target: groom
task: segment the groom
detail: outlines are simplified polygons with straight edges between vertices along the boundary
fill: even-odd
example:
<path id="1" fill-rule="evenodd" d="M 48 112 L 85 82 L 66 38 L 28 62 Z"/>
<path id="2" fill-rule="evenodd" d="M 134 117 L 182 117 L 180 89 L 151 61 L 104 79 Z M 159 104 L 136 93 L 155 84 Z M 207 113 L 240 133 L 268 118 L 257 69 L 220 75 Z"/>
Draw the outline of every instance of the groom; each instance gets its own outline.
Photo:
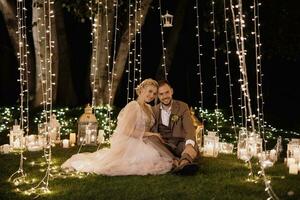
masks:
<path id="1" fill-rule="evenodd" d="M 155 124 L 152 129 L 152 132 L 158 132 L 161 136 L 164 141 L 166 146 L 176 157 L 180 158 L 178 165 L 173 172 L 180 174 L 185 175 L 192 175 L 198 170 L 198 166 L 193 161 L 198 157 L 199 153 L 198 147 L 195 141 L 195 128 L 192 121 L 191 114 L 189 108 L 187 104 L 181 101 L 173 100 L 172 96 L 173 94 L 173 90 L 169 83 L 165 80 L 161 80 L 163 81 L 159 81 L 158 96 L 160 103 L 153 107 L 153 111 L 155 119 Z"/>

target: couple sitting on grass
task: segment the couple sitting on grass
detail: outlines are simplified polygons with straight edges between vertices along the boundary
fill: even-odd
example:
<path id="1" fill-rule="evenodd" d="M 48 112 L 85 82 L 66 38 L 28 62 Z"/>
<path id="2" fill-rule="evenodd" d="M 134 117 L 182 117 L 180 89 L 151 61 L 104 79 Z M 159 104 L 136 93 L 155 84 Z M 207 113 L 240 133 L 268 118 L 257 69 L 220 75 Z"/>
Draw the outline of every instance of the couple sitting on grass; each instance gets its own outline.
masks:
<path id="1" fill-rule="evenodd" d="M 118 120 L 116 129 L 111 139 L 111 146 L 107 149 L 102 149 L 92 153 L 82 153 L 74 155 L 63 164 L 62 168 L 111 176 L 124 175 L 145 175 L 150 174 L 154 175 L 166 173 L 170 171 L 177 174 L 186 175 L 190 175 L 195 174 L 199 167 L 193 162 L 199 155 L 197 144 L 195 142 L 195 128 L 192 121 L 189 106 L 185 103 L 172 99 L 173 90 L 168 82 L 164 80 L 158 83 L 152 79 L 146 79 L 140 83 L 136 89 L 138 97 L 137 99 L 128 103 L 121 111 L 118 116 Z M 148 104 L 154 100 L 158 94 L 159 104 L 152 107 Z"/>

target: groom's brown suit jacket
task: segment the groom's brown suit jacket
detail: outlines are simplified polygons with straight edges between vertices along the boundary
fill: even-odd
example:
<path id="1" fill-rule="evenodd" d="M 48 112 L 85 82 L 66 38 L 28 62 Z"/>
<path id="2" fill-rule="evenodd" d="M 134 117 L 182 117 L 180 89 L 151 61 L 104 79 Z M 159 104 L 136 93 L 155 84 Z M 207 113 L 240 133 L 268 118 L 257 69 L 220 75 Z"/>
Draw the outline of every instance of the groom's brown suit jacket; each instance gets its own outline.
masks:
<path id="1" fill-rule="evenodd" d="M 169 126 L 171 127 L 172 133 L 172 137 L 179 138 L 181 138 L 185 140 L 191 139 L 191 140 L 195 141 L 195 132 L 196 130 L 193 124 L 190 111 L 188 105 L 185 103 L 181 101 L 175 100 L 173 100 L 172 105 L 170 119 Z M 159 124 L 161 121 L 161 111 L 160 106 L 161 108 L 161 103 L 152 108 L 155 120 L 155 124 L 152 128 L 151 132 L 158 132 L 158 128 Z"/>

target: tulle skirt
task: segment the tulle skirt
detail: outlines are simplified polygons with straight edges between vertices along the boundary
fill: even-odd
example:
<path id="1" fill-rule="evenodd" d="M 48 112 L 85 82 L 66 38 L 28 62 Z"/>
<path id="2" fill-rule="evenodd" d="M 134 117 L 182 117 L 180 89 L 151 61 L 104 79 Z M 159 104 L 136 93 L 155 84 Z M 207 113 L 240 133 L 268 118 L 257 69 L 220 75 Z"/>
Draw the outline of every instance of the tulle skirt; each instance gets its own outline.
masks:
<path id="1" fill-rule="evenodd" d="M 111 142 L 111 147 L 106 149 L 102 149 L 92 153 L 82 153 L 74 155 L 64 163 L 61 167 L 65 169 L 75 170 L 81 172 L 88 172 L 105 175 L 111 176 L 124 175 L 145 175 L 150 174 L 155 175 L 162 174 L 166 173 L 171 170 L 172 166 L 172 158 L 161 154 L 158 148 L 150 144 L 146 143 L 141 139 L 125 136 L 127 135 L 113 135 Z"/>

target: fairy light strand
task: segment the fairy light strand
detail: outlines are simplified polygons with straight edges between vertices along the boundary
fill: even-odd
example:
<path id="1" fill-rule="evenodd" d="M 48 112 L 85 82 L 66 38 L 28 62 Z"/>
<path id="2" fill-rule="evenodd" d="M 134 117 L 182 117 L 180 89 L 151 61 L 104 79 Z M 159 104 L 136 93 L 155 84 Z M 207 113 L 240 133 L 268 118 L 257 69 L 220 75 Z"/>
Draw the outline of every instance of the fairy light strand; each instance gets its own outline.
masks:
<path id="1" fill-rule="evenodd" d="M 28 62 L 27 57 L 28 53 L 27 46 L 28 48 L 27 40 L 27 36 L 26 32 L 27 30 L 26 21 L 27 17 L 26 12 L 26 0 L 18 0 L 17 3 L 17 31 L 16 31 L 18 38 L 18 51 L 17 55 L 19 63 L 18 69 L 19 71 L 20 92 L 20 105 L 19 109 L 20 113 L 20 129 L 25 131 L 26 135 L 28 135 L 29 127 L 29 101 L 28 72 L 29 74 L 28 66 Z M 19 152 L 20 154 L 20 159 L 19 166 L 18 170 L 11 175 L 8 180 L 13 182 L 16 185 L 26 181 L 26 175 L 24 172 L 24 160 L 26 159 L 23 154 L 24 148 L 23 150 L 24 145 L 23 141 Z M 23 110 L 26 102 L 26 106 L 25 111 Z M 25 102 L 23 101 L 25 97 Z M 24 117 L 24 113 L 26 113 L 25 115 Z"/>
<path id="2" fill-rule="evenodd" d="M 54 48 L 54 43 L 52 40 L 52 26 L 51 24 L 54 17 L 54 13 L 52 7 L 54 2 L 50 0 L 44 0 L 42 5 L 43 7 L 43 18 L 37 19 L 41 22 L 42 30 L 41 32 L 38 28 L 38 34 L 40 34 L 39 39 L 40 37 L 39 43 L 40 47 L 43 46 L 44 55 L 43 59 L 40 57 L 41 61 L 40 70 L 40 78 L 42 86 L 43 99 L 42 102 L 44 110 L 43 109 L 44 121 L 44 134 L 46 138 L 46 147 L 44 147 L 44 157 L 46 161 L 46 168 L 44 177 L 41 180 L 36 186 L 25 192 L 30 193 L 34 193 L 38 195 L 50 192 L 49 187 L 49 180 L 51 176 L 52 150 L 51 148 L 50 127 L 48 126 L 50 118 L 52 115 L 52 99 L 53 95 L 52 90 L 54 84 L 52 80 L 55 76 L 52 72 L 52 58 L 53 54 L 51 49 Z M 40 52 L 39 56 L 41 56 Z"/>
<path id="3" fill-rule="evenodd" d="M 137 1 L 135 1 L 134 10 L 134 31 L 133 35 L 134 33 L 133 46 L 133 72 L 132 87 L 135 88 L 136 86 L 137 78 L 136 80 L 137 63 L 137 32 Z M 132 94 L 133 100 L 135 97 L 135 91 L 133 88 Z"/>
<path id="4" fill-rule="evenodd" d="M 199 17 L 199 5 L 198 0 L 196 0 L 194 9 L 196 10 L 196 34 L 197 42 L 198 58 L 197 62 L 198 61 L 197 65 L 198 69 L 199 82 L 200 92 L 200 105 L 202 111 L 204 108 L 203 88 L 202 72 L 201 57 L 202 56 L 201 47 L 202 46 L 201 43 L 200 33 L 199 26 L 200 28 Z M 204 120 L 202 112 L 201 113 L 201 119 L 203 123 L 204 121 L 202 120 Z"/>
<path id="5" fill-rule="evenodd" d="M 236 123 L 235 116 L 233 102 L 233 97 L 232 90 L 233 84 L 231 78 L 230 58 L 231 51 L 229 49 L 229 45 L 228 28 L 227 23 L 229 20 L 227 13 L 228 8 L 226 5 L 226 0 L 223 1 L 224 11 L 224 29 L 226 44 L 226 57 L 225 66 L 227 66 L 227 72 L 226 76 L 228 77 L 229 93 L 230 97 L 230 101 L 231 115 L 233 115 L 229 118 L 232 120 L 233 128 L 235 135 L 236 139 L 237 137 Z"/>
<path id="6" fill-rule="evenodd" d="M 131 35 L 131 18 L 132 16 L 131 11 L 131 7 L 133 7 L 131 0 L 129 0 L 128 3 L 128 34 L 128 39 L 129 37 L 128 44 L 129 49 L 128 54 L 128 64 L 126 72 L 127 74 L 127 103 L 131 100 L 130 96 L 131 74 L 131 53 L 132 55 L 131 46 L 131 39 L 130 41 Z"/>
<path id="7" fill-rule="evenodd" d="M 219 84 L 218 86 L 217 65 L 217 54 L 216 39 L 216 35 L 215 18 L 215 1 L 213 0 L 211 2 L 211 15 L 212 19 L 211 21 L 213 37 L 212 39 L 213 43 L 213 57 L 212 57 L 214 68 L 214 74 L 213 78 L 215 81 L 215 92 L 214 94 L 216 103 L 215 101 L 216 122 L 216 131 L 219 132 L 219 121 L 218 112 L 219 108 L 218 103 L 218 90 Z"/>
<path id="8" fill-rule="evenodd" d="M 260 73 L 259 76 L 259 89 L 260 105 L 261 105 L 260 109 L 260 113 L 258 113 L 259 117 L 260 115 L 259 122 L 261 125 L 261 130 L 264 141 L 265 148 L 266 150 L 265 132 L 265 128 L 264 111 L 264 107 L 263 88 L 263 78 L 262 65 L 261 61 L 262 59 L 261 48 L 260 33 L 260 20 L 259 11 L 259 7 L 261 4 L 258 0 L 255 1 L 256 5 L 256 13 L 257 21 L 256 19 L 257 25 L 257 50 L 258 58 L 257 56 L 258 64 L 258 69 Z"/>
<path id="9" fill-rule="evenodd" d="M 164 43 L 165 43 L 164 40 L 163 22 L 162 15 L 161 4 L 161 0 L 159 0 L 159 8 L 158 6 L 160 21 L 160 25 L 161 37 L 162 53 L 162 63 L 161 67 L 163 68 L 164 72 L 164 76 L 167 81 L 168 73 L 166 63 L 166 49 Z"/>
<path id="10" fill-rule="evenodd" d="M 96 101 L 96 97 L 98 93 L 98 88 L 96 88 L 97 84 L 97 81 L 99 81 L 98 75 L 99 69 L 99 35 L 102 25 L 101 23 L 100 25 L 100 8 L 102 5 L 102 1 L 98 2 L 97 3 L 97 12 L 94 16 L 93 11 L 93 3 L 94 2 L 90 1 L 90 7 L 89 5 L 90 14 L 90 18 L 92 26 L 91 38 L 92 50 L 92 59 L 91 68 L 92 92 L 92 107 L 95 107 Z"/>
<path id="11" fill-rule="evenodd" d="M 252 133 L 254 133 L 254 123 L 253 116 L 251 110 L 251 104 L 249 91 L 248 86 L 248 82 L 246 68 L 245 51 L 244 47 L 244 43 L 245 37 L 244 39 L 243 29 L 245 25 L 244 23 L 243 14 L 242 0 L 238 0 L 238 5 L 233 7 L 232 0 L 230 0 L 231 8 L 233 16 L 234 27 L 235 33 L 236 34 L 235 20 L 235 16 L 233 8 L 236 7 L 238 8 L 239 15 L 237 20 L 240 24 L 239 26 L 240 30 L 240 34 L 238 39 L 240 40 L 240 48 L 242 49 L 239 49 L 238 44 L 236 41 L 237 47 L 238 52 L 239 60 L 243 62 L 240 64 L 243 81 L 243 86 L 244 95 L 247 99 L 247 104 L 249 112 L 249 116 L 251 123 L 252 129 Z M 259 171 L 259 175 L 262 175 L 265 185 L 265 191 L 268 193 L 269 197 L 268 199 L 275 199 L 275 200 L 279 199 L 273 190 L 271 186 L 271 182 L 266 176 L 262 162 L 259 162 L 261 171 Z M 235 36 L 236 40 L 237 41 L 237 36 L 236 38 Z M 252 168 L 251 166 L 251 170 L 252 172 Z M 249 163 L 251 163 L 250 160 Z"/>
<path id="12" fill-rule="evenodd" d="M 139 38 L 139 49 L 140 47 L 138 56 L 139 62 L 138 60 L 139 68 L 139 83 L 143 82 L 142 81 L 142 16 L 143 18 L 142 13 L 142 0 L 140 0 L 138 1 L 139 5 L 138 9 L 139 13 L 139 19 L 138 23 L 139 31 L 138 30 Z"/>
<path id="13" fill-rule="evenodd" d="M 111 81 L 111 86 L 109 96 L 109 106 L 111 106 L 112 102 L 111 103 L 112 97 L 112 88 L 114 80 L 115 75 L 116 76 L 115 72 L 116 58 L 116 52 L 117 46 L 116 48 L 117 42 L 117 34 L 119 29 L 118 28 L 118 0 L 115 0 L 114 3 L 115 13 L 114 18 L 115 20 L 114 25 L 115 29 L 114 31 L 113 48 L 113 59 L 112 64 L 111 77 L 110 83 Z"/>

